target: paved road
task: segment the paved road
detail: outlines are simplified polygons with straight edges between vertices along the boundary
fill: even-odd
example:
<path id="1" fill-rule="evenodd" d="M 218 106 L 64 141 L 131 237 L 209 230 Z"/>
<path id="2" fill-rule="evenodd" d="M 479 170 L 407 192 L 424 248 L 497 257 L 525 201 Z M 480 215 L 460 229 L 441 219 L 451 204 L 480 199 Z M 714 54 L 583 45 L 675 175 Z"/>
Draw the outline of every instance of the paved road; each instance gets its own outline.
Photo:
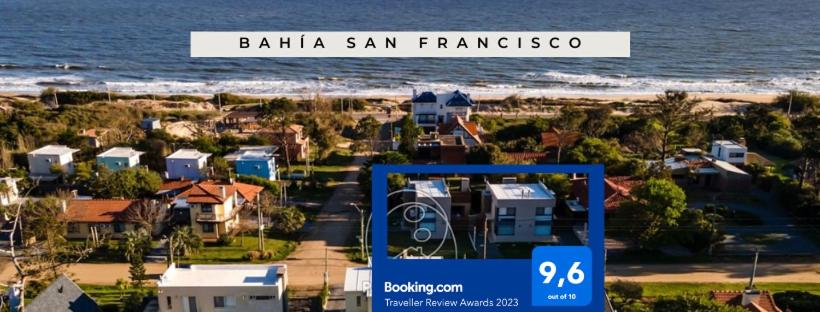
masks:
<path id="1" fill-rule="evenodd" d="M 606 281 L 623 280 L 629 280 L 637 282 L 682 282 L 697 283 L 718 282 L 722 283 L 741 282 L 748 282 L 752 269 L 752 264 L 724 263 L 711 263 L 707 264 L 651 264 L 647 265 L 633 264 L 627 264 L 607 265 Z M 760 263 L 757 269 L 756 282 L 783 282 L 820 283 L 820 263 L 793 264 L 773 263 Z"/>
<path id="2" fill-rule="evenodd" d="M 356 156 L 352 165 L 348 168 L 349 172 L 343 182 L 339 183 L 331 197 L 323 207 L 311 229 L 294 252 L 284 261 L 288 265 L 289 277 L 289 287 L 298 291 L 319 291 L 323 284 L 323 274 L 325 270 L 325 260 L 327 255 L 327 264 L 331 286 L 342 287 L 344 280 L 345 268 L 362 265 L 348 260 L 345 249 L 354 238 L 358 229 L 358 213 L 348 204 L 361 199 L 358 183 L 356 182 L 361 164 L 365 163 L 366 157 L 362 156 Z"/>

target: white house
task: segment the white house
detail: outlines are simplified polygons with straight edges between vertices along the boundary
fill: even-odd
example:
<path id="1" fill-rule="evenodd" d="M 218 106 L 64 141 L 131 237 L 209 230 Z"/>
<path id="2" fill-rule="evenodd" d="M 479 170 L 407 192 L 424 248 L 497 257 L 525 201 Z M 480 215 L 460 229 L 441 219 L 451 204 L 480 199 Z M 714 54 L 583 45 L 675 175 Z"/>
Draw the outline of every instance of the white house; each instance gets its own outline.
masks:
<path id="1" fill-rule="evenodd" d="M 451 214 L 452 197 L 444 180 L 421 180 L 408 182 L 409 188 L 415 191 L 412 200 L 422 205 L 413 212 L 420 222 L 414 224 L 414 233 L 418 233 L 414 238 L 423 240 L 430 239 L 440 239 L 445 238 L 448 232 L 447 228 Z"/>
<path id="2" fill-rule="evenodd" d="M 103 166 L 112 171 L 117 171 L 123 169 L 131 168 L 140 164 L 140 156 L 144 154 L 144 152 L 137 151 L 129 147 L 114 147 L 96 156 L 96 160 L 98 168 Z"/>
<path id="3" fill-rule="evenodd" d="M 172 264 L 161 277 L 157 284 L 158 294 L 159 312 L 224 312 L 228 311 L 267 312 L 279 312 L 286 311 L 287 293 L 287 266 L 283 264 L 248 264 L 226 265 L 190 265 L 186 266 Z"/>
<path id="4" fill-rule="evenodd" d="M 438 126 L 448 123 L 458 115 L 466 121 L 470 121 L 471 110 L 473 103 L 469 95 L 456 90 L 457 91 L 437 94 L 430 91 L 426 91 L 417 95 L 414 90 L 412 101 L 412 116 L 417 125 L 425 129 L 425 132 L 429 132 L 436 131 Z"/>
<path id="5" fill-rule="evenodd" d="M 70 174 L 74 173 L 73 154 L 79 151 L 78 149 L 73 149 L 63 145 L 47 145 L 31 152 L 27 154 L 29 166 L 29 176 L 33 179 L 44 181 L 52 181 L 58 178 L 61 174 L 52 172 L 52 167 L 59 167 L 62 173 Z"/>
<path id="6" fill-rule="evenodd" d="M 746 147 L 732 140 L 717 140 L 712 142 L 711 154 L 716 158 L 730 163 L 734 165 L 741 165 L 745 164 L 748 150 Z"/>
<path id="7" fill-rule="evenodd" d="M 514 242 L 554 242 L 552 231 L 553 210 L 556 204 L 555 194 L 542 183 L 516 183 L 512 181 L 505 180 L 506 183 L 496 184 L 488 184 L 485 194 L 488 198 L 489 207 L 487 216 L 489 231 L 488 239 L 491 243 Z"/>
<path id="8" fill-rule="evenodd" d="M 345 303 L 345 312 L 368 312 L 372 311 L 372 303 L 371 305 L 372 295 L 371 283 L 372 279 L 371 274 L 372 271 L 370 267 L 357 267 L 346 269 L 344 289 Z"/>
<path id="9" fill-rule="evenodd" d="M 17 203 L 19 198 L 19 190 L 17 186 L 17 181 L 20 179 L 9 177 L 0 177 L 0 184 L 5 184 L 7 187 L 7 191 L 3 192 L 0 192 L 0 207 L 5 206 L 11 205 Z"/>
<path id="10" fill-rule="evenodd" d="M 208 153 L 203 153 L 193 149 L 181 149 L 166 157 L 166 161 L 167 179 L 180 179 L 199 180 L 206 176 L 206 171 L 207 159 L 212 155 Z"/>

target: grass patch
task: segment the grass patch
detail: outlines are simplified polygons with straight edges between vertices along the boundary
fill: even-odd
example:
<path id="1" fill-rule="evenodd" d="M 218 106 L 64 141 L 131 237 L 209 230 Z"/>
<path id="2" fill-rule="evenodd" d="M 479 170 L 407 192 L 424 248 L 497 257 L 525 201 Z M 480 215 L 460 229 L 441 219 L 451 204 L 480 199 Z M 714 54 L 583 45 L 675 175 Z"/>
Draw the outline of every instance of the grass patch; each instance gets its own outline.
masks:
<path id="1" fill-rule="evenodd" d="M 273 256 L 271 259 L 258 260 L 252 261 L 245 258 L 249 251 L 257 250 L 258 238 L 252 234 L 244 236 L 237 236 L 229 246 L 219 246 L 212 244 L 206 244 L 198 253 L 175 260 L 181 263 L 204 264 L 229 263 L 264 263 L 282 260 L 286 258 L 296 247 L 297 243 L 292 239 L 284 236 L 270 237 L 266 234 L 265 241 L 265 250 L 272 252 Z"/>
<path id="2" fill-rule="evenodd" d="M 99 306 L 104 309 L 108 307 L 116 307 L 120 310 L 124 308 L 125 300 L 128 296 L 139 291 L 140 289 L 130 288 L 122 292 L 115 286 L 111 285 L 99 285 L 79 284 L 80 288 L 96 301 Z M 142 287 L 142 291 L 151 290 L 149 295 L 153 294 L 153 290 L 149 287 Z"/>
<path id="3" fill-rule="evenodd" d="M 694 293 L 703 295 L 707 295 L 711 290 L 742 290 L 748 285 L 745 283 L 640 283 L 644 290 L 643 295 L 651 298 L 665 296 L 672 296 L 681 295 L 687 293 Z M 756 288 L 769 291 L 773 293 L 791 290 L 800 291 L 804 291 L 815 294 L 820 294 L 820 283 L 757 283 Z M 613 282 L 606 282 L 607 288 Z"/>

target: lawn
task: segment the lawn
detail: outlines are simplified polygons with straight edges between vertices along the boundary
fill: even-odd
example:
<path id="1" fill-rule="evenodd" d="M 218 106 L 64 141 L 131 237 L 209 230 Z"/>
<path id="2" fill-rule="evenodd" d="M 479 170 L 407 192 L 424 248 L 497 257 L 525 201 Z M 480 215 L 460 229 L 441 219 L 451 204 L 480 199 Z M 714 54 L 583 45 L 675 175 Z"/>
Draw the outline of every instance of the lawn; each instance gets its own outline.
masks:
<path id="1" fill-rule="evenodd" d="M 640 283 L 644 290 L 643 295 L 647 297 L 673 296 L 688 293 L 707 294 L 713 290 L 742 290 L 748 285 L 744 283 Z M 757 283 L 756 288 L 769 291 L 772 293 L 782 292 L 787 290 L 804 291 L 811 293 L 820 295 L 820 283 Z M 612 282 L 607 282 L 608 287 Z"/>
<path id="2" fill-rule="evenodd" d="M 240 236 L 235 237 L 232 243 L 228 246 L 218 246 L 214 244 L 207 244 L 195 254 L 179 259 L 175 259 L 176 262 L 182 263 L 205 264 L 228 263 L 263 263 L 277 261 L 284 259 L 295 249 L 297 244 L 294 240 L 283 237 L 278 237 L 272 238 L 269 236 L 265 236 L 265 250 L 269 251 L 273 254 L 271 259 L 258 260 L 252 261 L 247 259 L 248 252 L 256 250 L 258 241 L 257 237 L 251 234 L 244 237 Z"/>
<path id="3" fill-rule="evenodd" d="M 136 289 L 130 288 L 124 291 L 121 299 L 120 295 L 120 291 L 116 286 L 110 285 L 96 285 L 80 284 L 80 288 L 96 301 L 99 306 L 103 308 L 104 311 L 111 310 L 119 310 L 112 307 L 122 307 L 125 303 L 126 298 L 132 293 L 136 292 Z M 144 290 L 152 289 L 149 287 L 143 287 Z M 147 295 L 153 295 L 152 293 Z"/>

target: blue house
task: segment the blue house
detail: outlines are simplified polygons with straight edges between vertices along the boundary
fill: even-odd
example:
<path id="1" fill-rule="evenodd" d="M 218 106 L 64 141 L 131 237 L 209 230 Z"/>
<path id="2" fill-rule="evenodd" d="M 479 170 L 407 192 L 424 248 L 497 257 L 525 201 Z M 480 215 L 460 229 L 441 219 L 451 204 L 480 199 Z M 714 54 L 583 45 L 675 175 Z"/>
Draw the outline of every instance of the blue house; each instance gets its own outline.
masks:
<path id="1" fill-rule="evenodd" d="M 236 168 L 236 173 L 240 176 L 244 175 L 251 176 L 255 176 L 269 180 L 274 181 L 278 179 L 278 171 L 276 165 L 274 154 L 268 150 L 262 149 L 249 149 L 241 152 L 236 158 L 235 164 Z"/>
<path id="2" fill-rule="evenodd" d="M 181 149 L 166 157 L 166 179 L 179 179 L 198 180 L 207 177 L 206 171 L 207 159 L 212 155 L 208 153 L 203 153 L 193 149 Z"/>
<path id="3" fill-rule="evenodd" d="M 144 152 L 137 151 L 129 147 L 114 147 L 96 156 L 96 161 L 98 168 L 106 167 L 109 171 L 117 171 L 123 169 L 131 168 L 137 166 L 140 162 L 139 158 Z"/>

